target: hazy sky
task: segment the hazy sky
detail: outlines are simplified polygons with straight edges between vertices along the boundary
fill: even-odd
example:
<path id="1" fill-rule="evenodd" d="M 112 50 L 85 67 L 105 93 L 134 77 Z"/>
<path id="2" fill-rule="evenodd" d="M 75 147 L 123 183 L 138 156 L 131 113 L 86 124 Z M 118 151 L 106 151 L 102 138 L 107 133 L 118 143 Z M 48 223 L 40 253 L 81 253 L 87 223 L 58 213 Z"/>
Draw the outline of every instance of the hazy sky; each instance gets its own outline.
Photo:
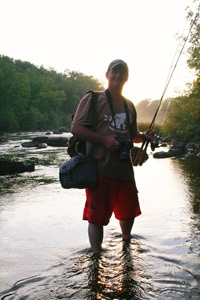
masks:
<path id="1" fill-rule="evenodd" d="M 13 58 L 28 61 L 38 66 L 42 65 L 46 68 L 52 67 L 57 71 L 62 72 L 66 69 L 75 70 L 102 80 L 106 83 L 105 74 L 108 64 L 114 59 L 119 58 L 123 59 L 128 63 L 130 71 L 129 82 L 125 85 L 124 95 L 130 98 L 135 103 L 145 98 L 157 99 L 161 97 L 167 77 L 178 43 L 175 37 L 176 33 L 182 34 L 186 19 L 185 7 L 191 4 L 192 0 L 61 0 L 0 0 L 0 9 L 1 13 L 0 24 L 0 55 L 7 55 Z M 187 57 L 183 54 L 175 72 L 165 97 L 170 96 L 175 96 L 174 89 L 183 90 L 185 83 L 192 79 L 192 73 L 186 66 L 185 62 Z"/>

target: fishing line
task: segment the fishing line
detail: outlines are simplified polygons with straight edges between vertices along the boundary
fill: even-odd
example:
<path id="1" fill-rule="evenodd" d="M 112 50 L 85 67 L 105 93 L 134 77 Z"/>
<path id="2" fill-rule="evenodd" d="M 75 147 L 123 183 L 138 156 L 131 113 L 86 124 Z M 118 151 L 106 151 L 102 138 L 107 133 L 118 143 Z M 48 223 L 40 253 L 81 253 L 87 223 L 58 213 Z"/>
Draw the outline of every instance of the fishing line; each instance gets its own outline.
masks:
<path id="1" fill-rule="evenodd" d="M 176 49 L 171 65 L 166 81 L 165 85 L 164 86 L 164 90 L 166 86 L 171 73 L 172 69 L 174 65 L 175 59 L 177 56 L 178 51 L 180 48 L 182 44 L 184 36 L 185 29 L 187 24 L 188 24 L 188 18 L 185 23 L 183 31 L 179 39 L 179 42 Z"/>
<path id="2" fill-rule="evenodd" d="M 170 76 L 169 77 L 168 81 L 166 83 L 163 93 L 161 97 L 161 99 L 163 98 L 165 93 L 167 89 L 171 79 L 175 70 L 179 60 L 184 48 L 187 41 L 191 32 L 193 26 L 196 20 L 196 17 L 193 22 L 191 27 L 190 28 L 189 32 L 187 36 L 184 40 L 184 42 L 180 52 L 177 59 L 173 69 Z"/>
<path id="3" fill-rule="evenodd" d="M 186 43 L 189 37 L 192 30 L 193 26 L 195 23 L 199 15 L 199 11 L 197 11 L 196 15 L 190 27 L 188 34 L 186 38 L 184 38 L 184 33 L 187 25 L 189 21 L 188 17 L 187 19 L 184 26 L 182 33 L 179 39 L 179 43 L 178 43 L 176 51 L 173 59 L 172 62 L 167 78 L 164 88 L 164 94 L 169 84 L 168 81 L 170 81 L 171 78 L 173 74 L 174 70 L 172 71 L 171 71 L 173 67 L 178 51 L 182 43 L 182 47 L 181 49 L 175 65 L 174 68 L 176 68 L 177 64 L 182 53 L 184 49 Z M 193 7 L 191 7 L 186 8 L 191 10 L 189 11 L 193 11 L 193 10 L 195 6 L 195 3 L 193 3 Z"/>
<path id="4" fill-rule="evenodd" d="M 187 18 L 183 31 L 180 37 L 179 38 L 179 42 L 173 59 L 168 76 L 166 81 L 165 88 L 167 83 L 167 82 L 171 72 L 174 62 L 178 52 L 178 50 L 182 43 L 184 39 L 184 34 L 186 27 L 187 23 L 188 25 L 189 19 Z M 187 41 L 189 37 L 193 26 L 195 23 L 199 15 L 199 10 L 198 10 L 193 22 L 191 26 L 191 29 L 188 34 Z M 169 107 L 171 103 L 171 102 L 169 99 L 167 106 L 163 120 L 163 123 L 166 119 L 167 113 L 169 109 Z M 195 3 L 193 3 L 193 7 L 191 8 L 187 7 L 189 8 L 186 8 L 191 10 L 189 11 L 193 11 L 195 7 Z M 161 110 L 164 104 L 164 102 L 163 101 L 161 108 L 160 108 Z M 160 129 L 159 132 L 161 129 L 160 127 Z M 185 46 L 184 44 L 183 46 Z M 186 41 L 185 42 L 186 44 Z"/>
<path id="5" fill-rule="evenodd" d="M 183 44 L 180 51 L 173 68 L 173 65 L 171 65 L 170 71 L 165 84 L 163 92 L 161 97 L 157 108 L 151 123 L 147 132 L 147 134 L 152 130 L 155 122 L 155 120 L 161 105 L 163 99 L 166 91 L 168 87 L 172 77 L 176 68 L 181 55 L 183 51 L 187 41 L 191 33 L 193 27 L 196 21 L 199 16 L 199 10 L 196 14 L 194 19 L 192 23 L 191 24 L 189 31 L 186 37 L 186 38 L 181 37 L 183 38 Z M 140 165 L 142 165 L 144 157 L 145 152 L 146 152 L 149 141 L 144 141 L 139 151 L 133 164 L 136 166 L 139 164 Z M 175 56 L 173 60 L 174 62 L 175 58 Z M 176 52 L 175 55 L 176 57 Z"/>
<path id="6" fill-rule="evenodd" d="M 178 51 L 182 45 L 182 49 L 181 55 L 183 51 L 183 50 L 191 32 L 193 26 L 195 22 L 197 17 L 198 17 L 199 11 L 198 11 L 196 15 L 193 23 L 192 24 L 190 29 L 191 29 L 188 34 L 187 40 L 186 39 L 185 44 L 181 44 L 183 43 L 184 39 L 184 34 L 187 25 L 189 21 L 188 17 L 187 19 L 184 26 L 181 36 L 179 38 L 179 42 L 176 49 L 175 54 L 173 58 L 172 62 L 167 78 L 164 88 L 165 92 L 167 88 L 167 84 L 175 61 L 175 59 L 177 56 Z M 163 123 L 166 118 L 167 112 L 170 105 L 170 100 L 167 105 L 167 107 L 164 118 L 163 119 Z M 190 11 L 194 11 L 193 10 L 195 6 L 195 3 L 193 3 L 193 7 L 191 8 L 188 7 L 187 9 L 190 9 Z M 161 107 L 159 108 L 162 109 L 164 102 L 163 102 Z"/>

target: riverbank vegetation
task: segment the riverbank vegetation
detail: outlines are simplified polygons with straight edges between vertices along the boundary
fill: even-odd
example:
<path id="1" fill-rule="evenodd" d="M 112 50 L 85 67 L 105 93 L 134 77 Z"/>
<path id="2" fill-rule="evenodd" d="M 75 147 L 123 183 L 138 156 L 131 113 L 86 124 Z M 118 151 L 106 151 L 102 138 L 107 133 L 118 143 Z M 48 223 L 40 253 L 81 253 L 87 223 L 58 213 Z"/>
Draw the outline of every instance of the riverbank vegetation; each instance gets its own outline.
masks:
<path id="1" fill-rule="evenodd" d="M 162 110 L 158 113 L 158 117 L 155 124 L 154 129 L 158 135 L 163 136 L 168 136 L 179 137 L 181 140 L 186 141 L 192 140 L 195 141 L 200 140 L 200 77 L 200 72 L 198 71 L 196 75 L 196 78 L 190 86 L 190 89 L 184 95 L 165 101 Z M 152 111 L 146 109 L 146 116 L 149 112 L 149 118 L 147 122 L 141 122 L 141 117 L 139 120 L 138 127 L 141 132 L 148 129 L 151 121 L 156 110 L 156 108 Z M 158 103 L 158 101 L 153 101 L 153 102 Z"/>
<path id="2" fill-rule="evenodd" d="M 189 67 L 195 71 L 195 78 L 193 82 L 189 85 L 189 89 L 180 97 L 175 98 L 171 102 L 170 109 L 168 114 L 167 119 L 163 126 L 164 133 L 168 135 L 176 135 L 180 137 L 184 140 L 200 140 L 200 81 L 200 17 L 200 4 L 198 4 L 195 12 L 188 12 L 188 18 L 192 26 L 193 23 L 192 31 L 189 40 L 190 46 L 188 51 L 189 57 L 187 62 Z"/>
<path id="3" fill-rule="evenodd" d="M 91 76 L 87 76 L 79 72 L 73 71 L 67 71 L 61 74 L 52 69 L 48 70 L 42 67 L 38 67 L 30 63 L 19 60 L 15 60 L 6 56 L 0 56 L 0 131 L 5 131 L 9 132 L 18 131 L 40 130 L 53 129 L 62 126 L 69 126 L 71 122 L 71 118 L 70 115 L 75 112 L 76 108 L 81 97 L 89 90 L 99 90 L 103 89 L 103 84 Z"/>
<path id="4" fill-rule="evenodd" d="M 167 120 L 163 126 L 163 133 L 170 136 L 177 135 L 183 140 L 200 140 L 200 125 L 199 127 L 200 121 L 200 76 L 193 82 L 193 87 L 190 94 L 177 98 L 172 104 Z M 199 85 L 197 94 L 194 89 L 195 85 Z"/>
<path id="5" fill-rule="evenodd" d="M 158 124 L 157 122 L 154 126 L 154 129 L 157 135 L 161 136 L 159 137 L 163 137 L 165 136 L 165 132 L 163 130 L 163 124 Z M 150 122 L 138 122 L 138 125 L 137 123 L 139 131 L 143 132 L 144 131 L 148 130 L 149 126 L 150 126 Z"/>

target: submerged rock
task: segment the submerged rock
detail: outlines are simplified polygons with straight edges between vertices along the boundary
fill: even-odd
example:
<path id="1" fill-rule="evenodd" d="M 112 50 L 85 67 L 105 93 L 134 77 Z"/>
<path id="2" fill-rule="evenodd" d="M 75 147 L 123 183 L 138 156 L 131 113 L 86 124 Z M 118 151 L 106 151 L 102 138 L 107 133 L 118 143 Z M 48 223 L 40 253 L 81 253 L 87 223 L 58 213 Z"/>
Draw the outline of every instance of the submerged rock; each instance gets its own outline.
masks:
<path id="1" fill-rule="evenodd" d="M 61 127 L 57 130 L 61 133 L 64 132 L 69 132 L 69 129 L 65 127 Z"/>
<path id="2" fill-rule="evenodd" d="M 62 134 L 64 132 L 60 132 L 59 130 L 53 130 L 53 134 Z"/>
<path id="3" fill-rule="evenodd" d="M 176 151 L 169 151 L 167 152 L 163 151 L 159 151 L 161 152 L 157 152 L 153 154 L 153 157 L 156 158 L 167 158 L 177 156 L 179 155 L 176 155 Z"/>
<path id="4" fill-rule="evenodd" d="M 21 143 L 21 146 L 24 147 L 28 148 L 37 147 L 38 143 L 34 142 L 25 142 Z"/>
<path id="5" fill-rule="evenodd" d="M 0 175 L 6 175 L 20 173 L 27 172 L 31 172 L 35 170 L 35 167 L 33 163 L 29 161 L 19 162 L 7 160 L 1 160 L 0 163 Z"/>
<path id="6" fill-rule="evenodd" d="M 37 148 L 42 149 L 43 148 L 47 148 L 47 144 L 45 143 L 41 143 L 37 145 Z"/>

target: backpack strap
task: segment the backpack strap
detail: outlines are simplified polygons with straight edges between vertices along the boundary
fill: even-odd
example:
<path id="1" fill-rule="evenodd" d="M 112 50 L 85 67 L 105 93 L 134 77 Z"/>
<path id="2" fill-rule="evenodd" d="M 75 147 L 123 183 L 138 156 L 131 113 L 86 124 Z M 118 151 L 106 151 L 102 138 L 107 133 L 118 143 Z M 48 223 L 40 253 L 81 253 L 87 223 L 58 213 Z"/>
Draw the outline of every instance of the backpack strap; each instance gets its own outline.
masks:
<path id="1" fill-rule="evenodd" d="M 94 131 L 96 131 L 97 119 L 97 105 L 99 94 L 98 92 L 90 91 L 87 93 L 92 93 L 92 97 L 91 102 L 93 114 L 92 129 Z M 94 154 L 94 144 L 91 144 L 89 151 L 88 156 L 92 156 L 93 158 Z"/>
<path id="2" fill-rule="evenodd" d="M 92 125 L 93 131 L 96 131 L 97 119 L 97 103 L 99 95 L 99 93 L 97 92 L 92 91 L 91 94 L 92 92 L 92 106 L 93 116 L 93 120 Z"/>
<path id="3" fill-rule="evenodd" d="M 70 157 L 74 157 L 76 155 L 80 152 L 83 154 L 86 154 L 86 141 L 81 139 L 74 135 L 69 139 L 69 143 L 67 151 L 70 156 Z M 96 131 L 97 116 L 97 103 L 99 95 L 99 92 L 88 91 L 86 94 L 91 93 L 92 100 L 91 98 L 92 115 L 93 119 L 92 120 L 92 130 L 95 131 Z M 92 156 L 94 155 L 94 146 L 92 143 L 91 146 L 89 150 L 89 155 Z M 82 151 L 79 151 L 80 150 Z"/>
<path id="4" fill-rule="evenodd" d="M 127 123 L 128 127 L 128 128 L 130 136 L 131 138 L 131 132 L 130 121 L 129 112 L 128 105 L 126 99 L 123 99 L 124 108 L 126 113 L 127 121 L 128 125 Z"/>

